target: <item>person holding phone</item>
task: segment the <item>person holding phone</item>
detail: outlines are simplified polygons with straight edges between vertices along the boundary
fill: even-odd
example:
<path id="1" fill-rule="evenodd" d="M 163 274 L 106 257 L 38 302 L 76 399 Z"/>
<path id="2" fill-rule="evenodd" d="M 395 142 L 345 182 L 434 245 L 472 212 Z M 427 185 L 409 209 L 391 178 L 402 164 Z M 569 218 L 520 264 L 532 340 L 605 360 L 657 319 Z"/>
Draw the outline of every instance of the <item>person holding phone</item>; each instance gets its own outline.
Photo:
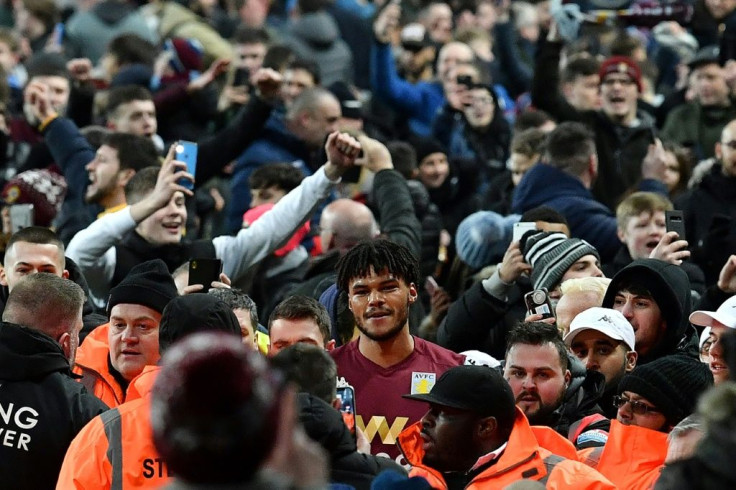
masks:
<path id="1" fill-rule="evenodd" d="M 185 163 L 174 160 L 175 150 L 173 145 L 162 167 L 147 169 L 136 174 L 126 188 L 126 198 L 129 206 L 98 220 L 73 238 L 67 252 L 79 265 L 88 280 L 91 296 L 97 305 L 103 306 L 109 289 L 121 281 L 132 267 L 152 256 L 163 259 L 171 272 L 192 257 L 222 259 L 225 274 L 235 282 L 253 265 L 273 251 L 295 231 L 329 192 L 344 172 L 353 165 L 360 150 L 358 141 L 346 134 L 334 132 L 328 137 L 325 147 L 328 159 L 327 163 L 276 204 L 272 211 L 236 236 L 220 236 L 211 240 L 185 241 L 182 237 L 187 215 L 183 198 L 193 192 L 179 183 L 181 179 L 193 180 L 194 176 L 185 171 Z"/>

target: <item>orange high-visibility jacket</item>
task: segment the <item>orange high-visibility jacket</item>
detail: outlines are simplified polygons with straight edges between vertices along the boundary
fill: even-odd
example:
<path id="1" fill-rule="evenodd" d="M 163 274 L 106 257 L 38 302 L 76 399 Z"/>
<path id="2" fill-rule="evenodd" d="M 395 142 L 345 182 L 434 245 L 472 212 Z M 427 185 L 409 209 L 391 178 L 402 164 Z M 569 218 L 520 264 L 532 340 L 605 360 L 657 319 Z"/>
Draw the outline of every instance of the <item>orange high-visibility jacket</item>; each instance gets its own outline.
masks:
<path id="1" fill-rule="evenodd" d="M 516 419 L 505 450 L 496 463 L 480 473 L 468 484 L 467 489 L 472 490 L 500 489 L 518 480 L 527 479 L 543 482 L 548 489 L 609 490 L 617 488 L 610 481 L 593 469 L 575 460 L 565 459 L 541 447 L 537 441 L 535 435 L 523 413 L 517 408 Z M 435 490 L 447 490 L 447 486 L 440 472 L 422 464 L 423 452 L 423 440 L 420 435 L 421 422 L 417 422 L 403 431 L 399 436 L 398 443 L 408 462 L 412 465 L 410 476 L 421 476 L 428 480 Z"/>
<path id="2" fill-rule="evenodd" d="M 126 395 L 123 389 L 110 373 L 109 366 L 109 347 L 108 340 L 109 322 L 94 329 L 85 339 L 77 351 L 73 372 L 82 376 L 81 382 L 87 389 L 110 407 L 114 408 L 126 401 Z"/>
<path id="3" fill-rule="evenodd" d="M 57 490 L 95 490 L 102 489 L 119 490 L 135 488 L 158 488 L 168 483 L 170 478 L 166 467 L 154 447 L 150 422 L 150 393 L 156 376 L 160 368 L 156 366 L 147 366 L 141 374 L 132 381 L 128 393 L 129 401 L 93 419 L 77 436 L 71 443 L 64 460 L 57 485 Z"/>
<path id="4" fill-rule="evenodd" d="M 596 469 L 620 488 L 628 490 L 645 490 L 653 488 L 662 470 L 668 449 L 667 434 L 653 430 L 633 425 L 628 426 L 620 423 L 616 420 L 612 420 L 608 440 L 603 449 Z"/>

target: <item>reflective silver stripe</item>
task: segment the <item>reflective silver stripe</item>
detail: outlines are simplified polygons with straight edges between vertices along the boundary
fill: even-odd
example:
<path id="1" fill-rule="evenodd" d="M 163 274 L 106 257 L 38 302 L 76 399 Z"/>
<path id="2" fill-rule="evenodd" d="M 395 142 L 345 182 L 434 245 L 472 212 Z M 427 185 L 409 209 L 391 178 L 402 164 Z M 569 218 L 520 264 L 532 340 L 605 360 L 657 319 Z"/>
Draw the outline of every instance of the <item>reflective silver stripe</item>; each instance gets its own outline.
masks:
<path id="1" fill-rule="evenodd" d="M 547 472 L 545 476 L 538 481 L 546 486 L 547 481 L 551 473 L 556 465 L 565 460 L 565 458 L 559 456 L 554 454 L 552 454 L 546 458 L 544 458 L 543 462 L 545 465 Z"/>
<path id="2" fill-rule="evenodd" d="M 122 444 L 121 421 L 120 415 L 118 410 L 115 408 L 104 412 L 100 415 L 108 442 L 108 449 L 106 455 L 112 467 L 111 483 L 110 490 L 123 490 L 123 457 Z"/>

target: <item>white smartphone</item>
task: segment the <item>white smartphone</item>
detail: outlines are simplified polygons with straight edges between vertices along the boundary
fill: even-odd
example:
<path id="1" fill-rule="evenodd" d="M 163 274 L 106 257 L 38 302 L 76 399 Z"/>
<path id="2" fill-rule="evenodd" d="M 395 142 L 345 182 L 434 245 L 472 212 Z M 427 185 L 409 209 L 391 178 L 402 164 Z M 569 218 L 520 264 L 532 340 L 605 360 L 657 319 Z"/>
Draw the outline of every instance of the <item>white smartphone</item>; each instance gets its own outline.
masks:
<path id="1" fill-rule="evenodd" d="M 518 222 L 514 224 L 513 231 L 513 236 L 512 241 L 516 242 L 520 241 L 523 235 L 528 231 L 537 229 L 535 222 Z"/>

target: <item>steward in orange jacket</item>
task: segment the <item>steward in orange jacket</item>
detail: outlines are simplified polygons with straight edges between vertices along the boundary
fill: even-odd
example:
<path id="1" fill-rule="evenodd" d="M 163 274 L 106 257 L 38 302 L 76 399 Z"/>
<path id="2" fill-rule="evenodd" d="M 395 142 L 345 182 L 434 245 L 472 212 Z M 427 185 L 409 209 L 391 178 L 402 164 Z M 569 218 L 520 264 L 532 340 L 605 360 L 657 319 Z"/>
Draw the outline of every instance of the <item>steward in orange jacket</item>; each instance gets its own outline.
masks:
<path id="1" fill-rule="evenodd" d="M 430 403 L 430 410 L 421 420 L 404 430 L 399 436 L 398 445 L 411 466 L 410 476 L 424 476 L 436 490 L 445 490 L 449 488 L 484 489 L 500 489 L 518 480 L 529 479 L 542 482 L 550 489 L 616 489 L 614 485 L 596 471 L 575 460 L 570 460 L 554 454 L 540 446 L 525 416 L 515 405 L 510 387 L 498 371 L 482 366 L 458 366 L 447 371 L 441 376 L 429 394 L 405 395 L 405 397 Z"/>
<path id="2" fill-rule="evenodd" d="M 127 401 L 97 417 L 87 424 L 72 442 L 64 460 L 57 485 L 58 490 L 106 489 L 117 490 L 137 488 L 159 488 L 170 480 L 167 468 L 154 447 L 150 419 L 150 393 L 156 376 L 160 369 L 156 366 L 147 366 L 140 375 L 131 382 L 127 392 Z M 230 308 L 223 302 L 210 295 L 195 294 L 175 298 L 167 306 L 161 318 L 159 333 L 159 346 L 162 352 L 177 340 L 193 332 L 207 330 L 217 330 L 233 333 L 240 340 L 240 327 L 237 319 Z"/>
<path id="3" fill-rule="evenodd" d="M 96 328 L 88 335 L 83 343 L 78 348 L 73 372 L 81 376 L 80 382 L 92 393 L 105 403 L 112 408 L 122 404 L 125 400 L 125 392 L 120 384 L 115 378 L 110 369 L 108 336 L 109 328 L 109 322 Z"/>
<path id="4" fill-rule="evenodd" d="M 127 384 L 141 373 L 146 365 L 155 365 L 159 359 L 158 330 L 162 313 L 167 304 L 179 294 L 164 261 L 157 259 L 135 265 L 121 282 L 111 289 L 107 307 L 111 322 L 94 330 L 80 347 L 76 361 L 75 372 L 82 375 L 82 383 L 92 392 L 112 408 L 126 401 Z"/>
<path id="5" fill-rule="evenodd" d="M 605 446 L 578 451 L 580 460 L 593 467 L 621 489 L 634 490 L 640 489 L 645 490 L 652 489 L 658 478 L 663 467 L 667 452 L 668 446 L 666 433 L 634 425 L 625 425 L 612 419 L 609 433 L 609 437 Z"/>

